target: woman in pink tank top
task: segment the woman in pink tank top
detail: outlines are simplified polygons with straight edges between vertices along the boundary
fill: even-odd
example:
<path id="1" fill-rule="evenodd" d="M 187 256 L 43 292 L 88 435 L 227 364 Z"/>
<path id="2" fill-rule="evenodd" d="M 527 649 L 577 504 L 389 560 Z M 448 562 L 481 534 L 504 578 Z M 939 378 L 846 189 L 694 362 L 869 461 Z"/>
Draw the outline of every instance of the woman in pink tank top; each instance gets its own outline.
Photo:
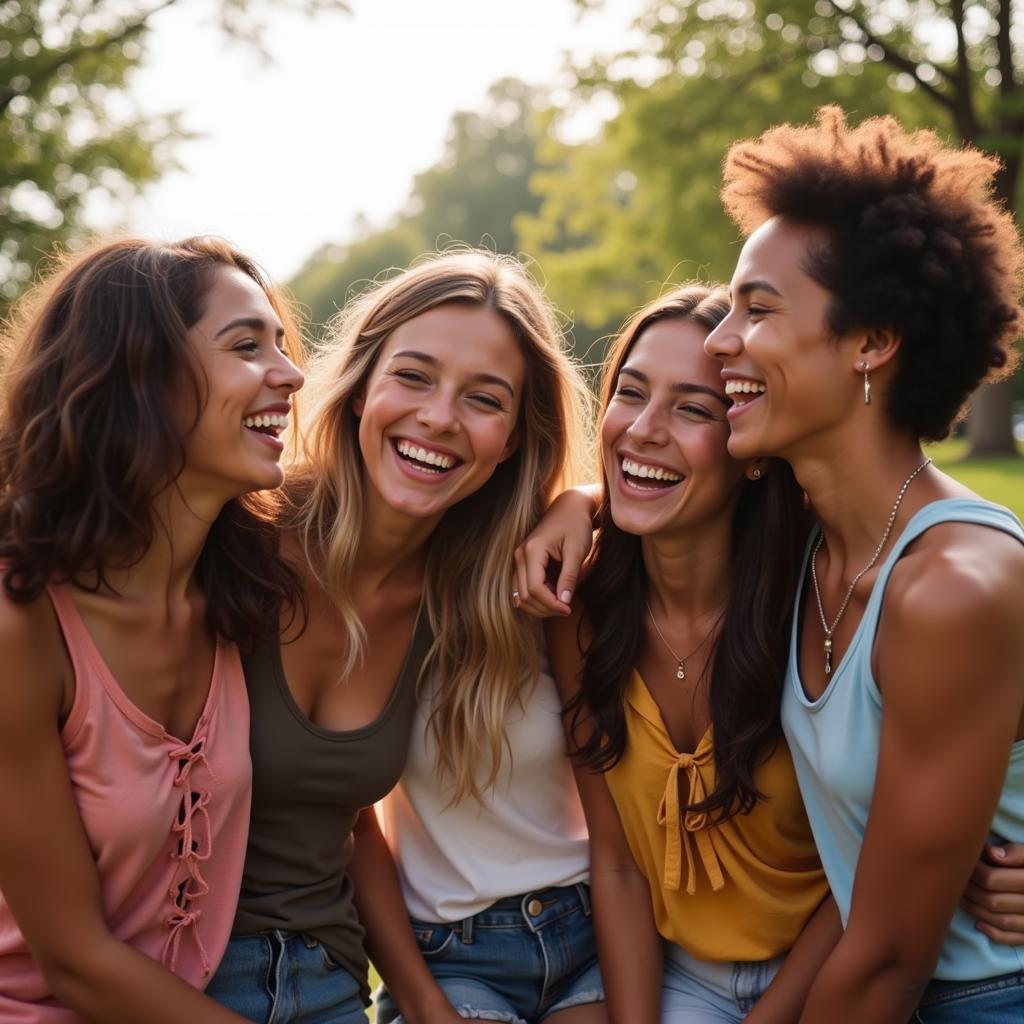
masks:
<path id="1" fill-rule="evenodd" d="M 71 258 L 22 305 L 8 338 L 0 420 L 0 643 L 5 669 L 0 704 L 0 1020 L 14 1024 L 72 1024 L 80 1021 L 227 1024 L 241 1019 L 201 994 L 227 943 L 240 883 L 249 813 L 248 707 L 238 651 L 275 626 L 278 605 L 296 599 L 296 577 L 278 561 L 272 531 L 247 493 L 281 484 L 281 438 L 302 375 L 288 356 L 299 347 L 292 319 L 255 264 L 220 240 L 197 238 L 173 246 L 123 240 Z"/>

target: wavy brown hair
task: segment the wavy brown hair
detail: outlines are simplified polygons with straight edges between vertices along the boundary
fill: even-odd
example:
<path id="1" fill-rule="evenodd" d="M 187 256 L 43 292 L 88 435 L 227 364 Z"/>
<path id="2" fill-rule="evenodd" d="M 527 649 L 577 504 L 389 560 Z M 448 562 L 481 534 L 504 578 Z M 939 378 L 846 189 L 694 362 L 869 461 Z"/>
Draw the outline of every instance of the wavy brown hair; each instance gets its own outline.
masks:
<path id="1" fill-rule="evenodd" d="M 749 812 L 761 796 L 753 780 L 757 766 L 771 754 L 780 735 L 779 713 L 792 610 L 801 560 L 809 526 L 801 490 L 788 464 L 773 459 L 761 481 L 746 481 L 734 513 L 729 597 L 709 658 L 709 700 L 716 784 L 705 800 L 687 807 L 686 811 L 711 813 L 719 823 L 736 814 Z M 648 585 L 639 538 L 618 528 L 611 517 L 607 478 L 603 475 L 604 492 L 598 514 L 598 539 L 588 574 L 578 590 L 583 612 L 580 635 L 583 664 L 580 688 L 566 709 L 574 736 L 582 714 L 589 714 L 595 725 L 572 755 L 592 771 L 606 771 L 620 761 L 626 747 L 625 692 L 640 652 Z M 611 400 L 621 368 L 637 341 L 654 322 L 685 319 L 710 333 L 730 310 L 728 292 L 720 286 L 684 285 L 651 302 L 629 320 L 612 345 L 604 363 L 601 415 Z M 582 640 L 584 629 L 590 637 L 584 650 Z"/>
<path id="2" fill-rule="evenodd" d="M 171 245 L 124 238 L 56 259 L 50 274 L 18 305 L 2 339 L 5 363 L 0 404 L 0 559 L 5 565 L 3 589 L 16 602 L 38 599 L 49 583 L 88 579 L 90 587 L 109 586 L 108 573 L 138 563 L 162 528 L 154 514 L 154 499 L 176 481 L 185 466 L 184 439 L 200 418 L 207 386 L 186 334 L 203 315 L 205 299 L 218 268 L 240 269 L 263 289 L 285 328 L 285 344 L 293 358 L 301 349 L 297 322 L 256 264 L 221 239 L 197 236 Z M 277 557 L 276 532 L 254 495 L 227 502 L 212 526 L 196 567 L 196 578 L 206 597 L 208 623 L 215 633 L 246 647 L 276 628 L 280 604 L 300 602 L 297 575 Z"/>

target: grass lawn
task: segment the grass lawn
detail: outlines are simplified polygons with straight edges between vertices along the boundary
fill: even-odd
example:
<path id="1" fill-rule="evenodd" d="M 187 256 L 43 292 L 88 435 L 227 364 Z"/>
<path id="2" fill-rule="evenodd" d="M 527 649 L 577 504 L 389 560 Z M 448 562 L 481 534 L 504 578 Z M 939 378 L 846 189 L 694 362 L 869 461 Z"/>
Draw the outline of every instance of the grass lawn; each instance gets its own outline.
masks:
<path id="1" fill-rule="evenodd" d="M 951 440 L 927 447 L 926 452 L 932 456 L 937 466 L 983 497 L 1008 507 L 1024 521 L 1024 459 L 998 458 L 968 462 L 964 461 L 968 447 L 965 440 Z M 1024 455 L 1024 445 L 1019 445 L 1022 453 Z"/>

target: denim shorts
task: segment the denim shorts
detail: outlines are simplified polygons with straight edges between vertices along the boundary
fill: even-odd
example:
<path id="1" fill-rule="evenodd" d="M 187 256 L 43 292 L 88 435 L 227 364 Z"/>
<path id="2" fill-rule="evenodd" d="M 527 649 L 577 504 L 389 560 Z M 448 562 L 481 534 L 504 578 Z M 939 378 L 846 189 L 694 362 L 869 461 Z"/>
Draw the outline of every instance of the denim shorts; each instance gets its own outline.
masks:
<path id="1" fill-rule="evenodd" d="M 578 885 L 544 889 L 500 900 L 474 916 L 448 925 L 412 920 L 419 947 L 430 970 L 456 1011 L 464 1018 L 520 1024 L 540 1022 L 553 1013 L 576 1006 L 605 1000 L 597 960 L 588 886 Z M 375 996 L 378 1024 L 402 1024 L 404 1019 L 383 985 Z"/>
<path id="2" fill-rule="evenodd" d="M 1024 971 L 985 979 L 965 982 L 935 980 L 929 984 L 912 1020 L 921 1024 L 1020 1024 L 1024 1019 Z"/>
<path id="3" fill-rule="evenodd" d="M 718 1024 L 742 1022 L 773 979 L 784 959 L 784 955 L 766 961 L 706 962 L 697 960 L 674 943 L 665 943 L 661 1024 Z"/>
<path id="4" fill-rule="evenodd" d="M 350 973 L 333 962 L 322 945 L 310 936 L 282 931 L 272 931 L 249 936 L 232 937 L 219 967 L 206 990 L 206 994 L 241 1016 L 258 1024 L 366 1024 L 367 1019 L 360 993 L 360 985 Z"/>

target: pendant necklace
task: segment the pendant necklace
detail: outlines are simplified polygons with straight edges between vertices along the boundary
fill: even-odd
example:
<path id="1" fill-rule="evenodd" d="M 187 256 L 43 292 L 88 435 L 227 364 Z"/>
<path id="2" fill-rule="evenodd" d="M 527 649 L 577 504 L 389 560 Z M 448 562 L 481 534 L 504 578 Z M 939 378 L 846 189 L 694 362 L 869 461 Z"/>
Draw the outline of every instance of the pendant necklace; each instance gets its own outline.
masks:
<path id="1" fill-rule="evenodd" d="M 699 643 L 685 656 L 680 657 L 670 644 L 659 627 L 648 600 L 645 599 L 645 605 L 652 624 L 659 638 L 677 663 L 676 678 L 680 680 L 686 680 L 685 662 L 701 648 L 715 630 L 724 613 L 720 614 Z"/>
<path id="2" fill-rule="evenodd" d="M 854 577 L 848 589 L 838 612 L 830 626 L 825 615 L 820 588 L 816 572 L 816 559 L 824 539 L 824 531 L 820 533 L 811 557 L 811 574 L 820 620 L 824 633 L 825 675 L 830 675 L 832 671 L 832 637 L 852 598 L 856 585 L 861 579 L 876 563 L 891 533 L 901 503 L 910 484 L 933 460 L 929 456 L 906 478 L 901 487 L 891 510 L 883 535 L 870 560 Z"/>

